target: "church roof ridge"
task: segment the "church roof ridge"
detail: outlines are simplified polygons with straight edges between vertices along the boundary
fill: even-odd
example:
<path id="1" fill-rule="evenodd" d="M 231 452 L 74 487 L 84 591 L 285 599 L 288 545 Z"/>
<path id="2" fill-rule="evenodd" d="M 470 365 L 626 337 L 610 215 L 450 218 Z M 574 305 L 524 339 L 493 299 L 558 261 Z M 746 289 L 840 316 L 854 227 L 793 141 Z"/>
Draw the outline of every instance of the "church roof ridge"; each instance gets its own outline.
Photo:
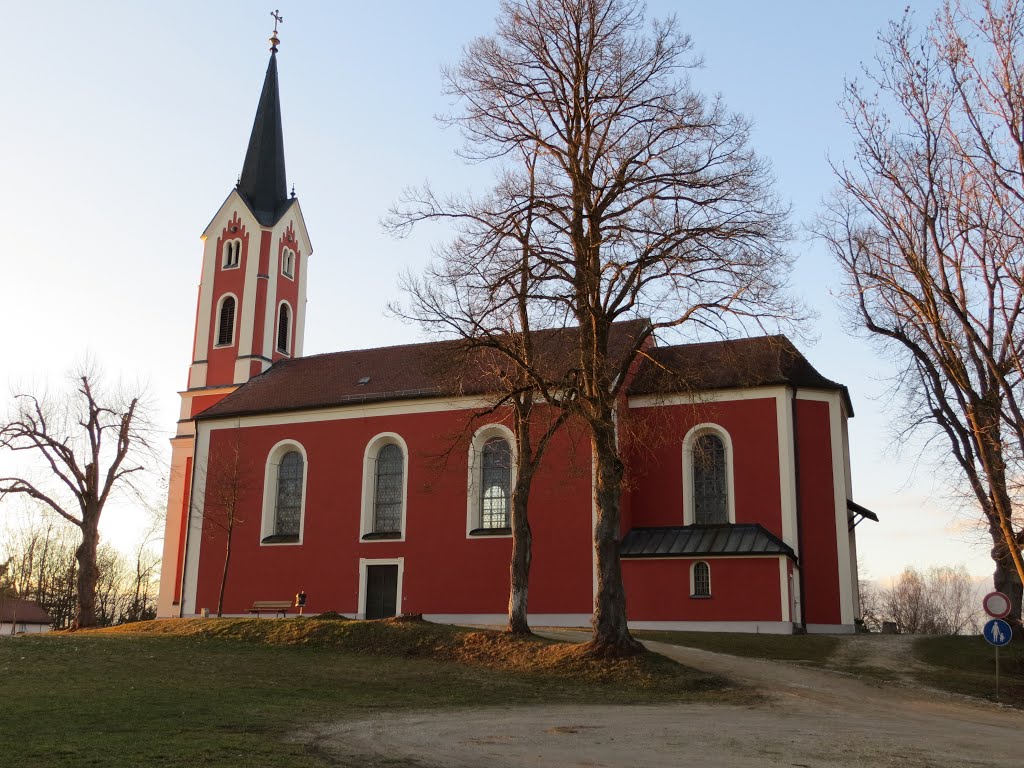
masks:
<path id="1" fill-rule="evenodd" d="M 328 352 L 322 352 L 283 362 L 291 362 L 329 356 L 352 354 L 362 352 L 379 352 L 397 350 L 407 348 L 419 348 L 431 346 L 438 346 L 453 345 L 460 346 L 464 345 L 471 346 L 470 342 L 462 338 L 446 338 L 373 347 L 366 347 Z M 578 326 L 558 327 L 535 329 L 533 333 L 543 335 L 577 331 Z M 643 318 L 614 322 L 613 326 L 624 329 L 638 323 L 645 323 L 650 322 Z"/>
<path id="2" fill-rule="evenodd" d="M 842 394 L 849 415 L 853 417 L 853 408 L 847 387 L 822 375 L 784 334 L 772 335 L 653 347 L 647 351 L 628 390 L 630 395 L 660 395 L 734 388 L 773 386 L 837 390 Z"/>
<path id="3" fill-rule="evenodd" d="M 467 347 L 462 339 L 438 340 L 334 352 L 281 360 L 199 415 L 202 419 L 350 405 L 363 402 L 493 394 L 493 372 L 504 363 L 494 350 Z M 783 385 L 841 390 L 853 415 L 845 387 L 820 375 L 784 335 L 647 348 L 628 391 L 632 395 Z M 542 332 L 550 342 L 543 345 L 543 364 L 555 381 L 571 364 L 571 335 L 560 339 L 561 334 L 575 334 L 577 327 L 547 329 Z M 638 329 L 650 323 L 642 319 L 615 323 L 609 351 L 613 358 L 631 349 Z"/>

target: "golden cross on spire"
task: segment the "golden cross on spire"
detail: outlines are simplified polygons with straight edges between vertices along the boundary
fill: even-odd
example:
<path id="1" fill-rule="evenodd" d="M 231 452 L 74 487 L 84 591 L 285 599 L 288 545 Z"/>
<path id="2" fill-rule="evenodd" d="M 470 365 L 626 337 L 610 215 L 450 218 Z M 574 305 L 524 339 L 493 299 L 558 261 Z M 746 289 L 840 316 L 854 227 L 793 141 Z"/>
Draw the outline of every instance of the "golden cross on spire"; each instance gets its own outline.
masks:
<path id="1" fill-rule="evenodd" d="M 275 53 L 278 51 L 277 47 L 281 41 L 278 38 L 278 24 L 284 21 L 283 17 L 279 14 L 279 10 L 277 8 L 269 14 L 275 19 L 274 31 L 270 40 L 272 45 L 270 50 Z"/>

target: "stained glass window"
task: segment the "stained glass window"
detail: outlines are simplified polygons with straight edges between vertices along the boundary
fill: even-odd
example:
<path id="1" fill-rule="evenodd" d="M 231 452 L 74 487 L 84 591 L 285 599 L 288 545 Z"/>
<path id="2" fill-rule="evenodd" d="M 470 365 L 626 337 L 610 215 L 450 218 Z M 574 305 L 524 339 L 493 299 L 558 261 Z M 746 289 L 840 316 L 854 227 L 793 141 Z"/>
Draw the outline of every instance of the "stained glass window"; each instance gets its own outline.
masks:
<path id="1" fill-rule="evenodd" d="M 719 524 L 728 523 L 726 462 L 724 443 L 718 435 L 708 433 L 701 436 L 694 441 L 693 456 L 694 523 L 699 524 Z"/>
<path id="2" fill-rule="evenodd" d="M 481 528 L 508 528 L 510 524 L 511 470 L 512 457 L 510 445 L 506 439 L 495 437 L 486 441 L 483 447 L 481 458 Z"/>
<path id="3" fill-rule="evenodd" d="M 298 536 L 300 524 L 304 463 L 301 454 L 297 451 L 289 451 L 282 458 L 278 468 L 277 497 L 274 534 L 280 536 Z"/>
<path id="4" fill-rule="evenodd" d="M 377 454 L 375 465 L 375 482 L 373 531 L 377 533 L 400 532 L 404 484 L 403 480 L 404 464 L 402 450 L 398 445 L 391 443 L 382 447 Z"/>

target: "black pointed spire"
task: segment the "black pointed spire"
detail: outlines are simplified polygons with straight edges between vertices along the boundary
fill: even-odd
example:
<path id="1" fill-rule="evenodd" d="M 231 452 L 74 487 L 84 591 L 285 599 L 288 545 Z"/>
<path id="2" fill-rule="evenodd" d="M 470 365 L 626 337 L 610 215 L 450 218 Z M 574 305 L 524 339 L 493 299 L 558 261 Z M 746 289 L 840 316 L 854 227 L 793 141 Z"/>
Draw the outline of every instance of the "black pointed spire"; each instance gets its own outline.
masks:
<path id="1" fill-rule="evenodd" d="M 261 224 L 269 227 L 275 223 L 289 203 L 286 178 L 283 137 L 276 57 L 277 43 L 275 31 L 270 60 L 239 182 L 237 188 Z"/>

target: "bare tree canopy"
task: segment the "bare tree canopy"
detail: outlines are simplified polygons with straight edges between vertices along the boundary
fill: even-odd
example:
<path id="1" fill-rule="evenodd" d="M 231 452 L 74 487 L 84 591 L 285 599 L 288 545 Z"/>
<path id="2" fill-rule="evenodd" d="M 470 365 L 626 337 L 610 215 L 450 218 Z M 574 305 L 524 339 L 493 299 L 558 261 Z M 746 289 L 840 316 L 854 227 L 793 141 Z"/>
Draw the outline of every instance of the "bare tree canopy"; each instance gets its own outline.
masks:
<path id="1" fill-rule="evenodd" d="M 1024 446 L 1024 359 L 1022 268 L 1024 259 L 1024 5 L 1020 0 L 982 0 L 975 4 L 949 0 L 924 30 L 917 29 L 909 12 L 880 35 L 881 50 L 861 82 L 848 83 L 842 104 L 856 144 L 851 165 L 834 168 L 840 186 L 820 220 L 817 230 L 846 272 L 846 301 L 861 326 L 881 341 L 902 369 L 896 384 L 906 398 L 908 425 L 945 438 L 950 461 L 967 483 L 991 532 L 996 587 L 1010 595 L 1015 609 L 1010 617 L 1019 624 L 1024 564 L 1021 559 L 1020 481 Z"/>
<path id="2" fill-rule="evenodd" d="M 781 245 L 787 235 L 787 210 L 777 201 L 769 168 L 749 147 L 750 121 L 691 88 L 685 72 L 701 64 L 672 18 L 647 24 L 643 5 L 632 0 L 506 0 L 501 6 L 495 35 L 471 41 L 458 65 L 444 71 L 445 83 L 460 110 L 447 119 L 465 135 L 464 158 L 497 164 L 497 183 L 485 197 L 439 197 L 429 189 L 409 190 L 387 223 L 399 234 L 422 220 L 448 220 L 458 231 L 422 282 L 413 281 L 415 314 L 430 327 L 470 337 L 529 332 L 522 321 L 520 299 L 527 301 L 530 326 L 575 325 L 580 329 L 567 377 L 552 383 L 514 348 L 510 356 L 548 401 L 579 416 L 590 428 L 594 461 L 598 581 L 592 650 L 600 654 L 630 653 L 638 649 L 626 627 L 625 599 L 617 553 L 623 468 L 616 439 L 614 410 L 628 371 L 656 328 L 676 327 L 724 329 L 745 319 L 790 318 L 800 313 L 783 289 L 791 264 Z M 629 318 L 650 318 L 626 356 L 609 356 L 611 323 Z"/>
<path id="3" fill-rule="evenodd" d="M 970 577 L 963 565 L 955 566 L 932 567 L 924 574 L 911 567 L 906 568 L 879 597 L 881 620 L 895 622 L 900 633 L 917 634 L 953 635 L 979 632 L 981 627 L 981 607 Z"/>
<path id="4" fill-rule="evenodd" d="M 139 395 L 105 390 L 98 370 L 86 368 L 73 374 L 74 390 L 60 396 L 14 395 L 13 410 L 7 422 L 0 425 L 0 447 L 13 452 L 26 452 L 44 467 L 37 477 L 0 477 L 0 499 L 11 494 L 23 494 L 37 501 L 81 530 L 81 540 L 77 549 L 78 626 L 87 627 L 96 625 L 97 564 L 98 526 L 104 507 L 115 492 L 132 488 L 135 477 L 143 471 L 151 454 L 143 404 Z"/>

